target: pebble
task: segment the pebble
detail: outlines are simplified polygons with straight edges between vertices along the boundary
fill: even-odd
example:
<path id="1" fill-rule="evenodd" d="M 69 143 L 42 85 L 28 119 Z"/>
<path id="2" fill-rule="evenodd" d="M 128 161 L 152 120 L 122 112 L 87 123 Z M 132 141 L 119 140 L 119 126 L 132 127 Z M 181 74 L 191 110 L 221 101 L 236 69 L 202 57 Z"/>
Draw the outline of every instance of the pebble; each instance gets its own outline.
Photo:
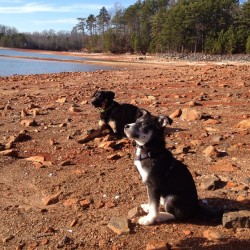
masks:
<path id="1" fill-rule="evenodd" d="M 214 190 L 218 188 L 219 188 L 220 184 L 221 184 L 221 180 L 217 175 L 213 174 L 212 175 L 208 175 L 204 176 L 201 177 L 201 188 L 204 190 Z"/>
<path id="2" fill-rule="evenodd" d="M 169 248 L 167 244 L 166 243 L 166 242 L 159 240 L 154 240 L 150 241 L 147 245 L 146 250 L 170 250 L 170 246 Z"/>
<path id="3" fill-rule="evenodd" d="M 46 206 L 58 203 L 59 201 L 59 196 L 60 196 L 62 192 L 60 190 L 59 192 L 53 195 L 48 196 L 42 199 L 43 204 Z"/>
<path id="4" fill-rule="evenodd" d="M 109 222 L 107 226 L 114 232 L 119 235 L 125 234 L 129 234 L 130 233 L 129 222 L 127 218 L 125 217 L 112 217 Z"/>
<path id="5" fill-rule="evenodd" d="M 223 234 L 217 230 L 213 230 L 210 229 L 206 230 L 203 232 L 203 236 L 207 239 L 211 241 L 212 241 L 216 240 L 214 241 L 221 240 L 223 238 Z"/>
<path id="6" fill-rule="evenodd" d="M 21 120 L 21 125 L 26 126 L 24 127 L 36 126 L 37 124 L 37 122 L 33 119 L 24 119 L 26 120 Z"/>
<path id="7" fill-rule="evenodd" d="M 211 145 L 207 147 L 203 150 L 203 154 L 207 157 L 218 157 L 219 153 L 217 150 L 214 146 Z"/>
<path id="8" fill-rule="evenodd" d="M 181 116 L 182 120 L 191 121 L 200 120 L 202 116 L 202 114 L 196 110 L 195 109 L 185 108 L 183 109 L 182 110 L 182 114 Z"/>
<path id="9" fill-rule="evenodd" d="M 241 211 L 231 212 L 227 212 L 223 214 L 222 223 L 222 225 L 226 228 L 235 228 L 233 229 L 240 228 L 250 228 L 250 210 L 239 210 Z"/>
<path id="10" fill-rule="evenodd" d="M 180 109 L 175 110 L 173 113 L 171 113 L 169 117 L 173 119 L 173 118 L 177 118 L 181 116 L 182 112 L 182 110 Z"/>
<path id="11" fill-rule="evenodd" d="M 249 129 L 250 127 L 250 119 L 246 119 L 244 120 L 243 120 L 240 122 L 235 126 L 236 128 L 245 129 Z"/>

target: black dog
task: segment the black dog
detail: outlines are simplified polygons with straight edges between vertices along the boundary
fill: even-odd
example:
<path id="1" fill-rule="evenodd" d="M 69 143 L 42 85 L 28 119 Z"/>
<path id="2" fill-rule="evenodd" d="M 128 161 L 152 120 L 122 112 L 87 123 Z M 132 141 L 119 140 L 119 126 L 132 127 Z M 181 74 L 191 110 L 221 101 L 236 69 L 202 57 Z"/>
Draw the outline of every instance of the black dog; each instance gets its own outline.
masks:
<path id="1" fill-rule="evenodd" d="M 108 129 L 110 133 L 114 135 L 116 138 L 120 138 L 126 135 L 124 133 L 124 128 L 125 124 L 131 123 L 136 121 L 137 116 L 138 107 L 131 104 L 124 103 L 120 104 L 114 100 L 115 97 L 115 93 L 111 91 L 96 91 L 92 97 L 94 99 L 90 102 L 94 107 L 99 109 L 100 111 L 99 129 L 93 131 L 85 138 L 78 141 L 79 143 L 83 143 L 93 139 L 101 134 L 104 130 Z"/>
<path id="2" fill-rule="evenodd" d="M 139 109 L 142 115 L 137 119 L 135 123 L 125 125 L 124 131 L 128 138 L 135 140 L 137 145 L 135 158 L 134 162 L 143 180 L 147 187 L 149 202 L 148 204 L 142 204 L 141 207 L 148 215 L 140 218 L 138 222 L 142 225 L 149 225 L 155 222 L 162 222 L 174 219 L 185 219 L 190 217 L 196 213 L 199 207 L 196 187 L 190 172 L 183 163 L 175 159 L 169 150 L 165 148 L 164 129 L 166 125 L 171 125 L 172 121 L 168 116 L 154 116 L 144 109 Z M 163 197 L 165 212 L 159 212 L 160 200 Z"/>

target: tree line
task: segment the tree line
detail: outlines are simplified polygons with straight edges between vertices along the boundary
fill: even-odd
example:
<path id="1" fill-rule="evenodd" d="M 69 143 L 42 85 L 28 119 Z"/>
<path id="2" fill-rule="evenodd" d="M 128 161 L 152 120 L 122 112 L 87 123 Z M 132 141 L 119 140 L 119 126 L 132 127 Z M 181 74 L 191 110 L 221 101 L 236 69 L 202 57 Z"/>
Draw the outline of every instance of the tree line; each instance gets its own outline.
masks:
<path id="1" fill-rule="evenodd" d="M 71 32 L 60 31 L 56 32 L 52 30 L 40 32 L 28 33 L 19 33 L 16 29 L 0 25 L 0 46 L 8 47 L 27 48 L 33 49 L 75 51 L 85 49 L 91 52 L 134 53 L 164 53 L 169 52 L 194 53 L 198 52 L 216 54 L 250 53 L 250 0 L 245 1 L 241 4 L 239 0 L 139 0 L 127 8 L 122 8 L 117 4 L 112 12 L 107 11 L 105 7 L 101 8 L 98 15 L 91 14 L 87 17 L 80 17 L 76 19 L 76 23 Z"/>

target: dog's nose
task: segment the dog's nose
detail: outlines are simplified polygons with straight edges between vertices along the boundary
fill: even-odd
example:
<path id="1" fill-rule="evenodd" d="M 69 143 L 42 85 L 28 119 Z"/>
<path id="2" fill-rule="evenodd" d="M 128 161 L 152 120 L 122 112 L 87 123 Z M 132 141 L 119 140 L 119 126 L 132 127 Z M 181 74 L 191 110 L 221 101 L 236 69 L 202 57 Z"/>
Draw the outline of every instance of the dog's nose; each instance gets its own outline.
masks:
<path id="1" fill-rule="evenodd" d="M 127 124 L 123 127 L 127 129 L 130 127 L 129 124 Z"/>

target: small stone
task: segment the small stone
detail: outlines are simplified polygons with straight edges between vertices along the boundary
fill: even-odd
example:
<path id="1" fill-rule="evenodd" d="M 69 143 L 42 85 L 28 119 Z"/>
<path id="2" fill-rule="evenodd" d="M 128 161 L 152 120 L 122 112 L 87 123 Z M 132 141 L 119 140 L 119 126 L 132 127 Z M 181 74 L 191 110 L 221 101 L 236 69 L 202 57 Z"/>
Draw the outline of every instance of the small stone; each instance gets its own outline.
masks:
<path id="1" fill-rule="evenodd" d="M 195 109 L 185 108 L 186 109 L 182 109 L 182 113 L 181 118 L 184 120 L 191 121 L 200 120 L 202 116 L 202 114 L 196 110 Z"/>
<path id="2" fill-rule="evenodd" d="M 30 161 L 43 163 L 45 160 L 44 156 L 30 156 L 32 157 L 24 158 L 29 161 Z"/>
<path id="3" fill-rule="evenodd" d="M 66 101 L 67 103 L 67 101 L 66 97 L 63 97 L 58 99 L 57 98 L 56 102 L 62 104 L 64 104 Z"/>
<path id="4" fill-rule="evenodd" d="M 25 126 L 26 127 L 32 126 L 36 126 L 37 124 L 35 120 L 31 119 L 24 119 L 26 120 L 21 120 L 21 125 Z"/>
<path id="5" fill-rule="evenodd" d="M 31 136 L 27 135 L 26 132 L 27 131 L 21 131 L 18 135 L 14 136 L 11 136 L 9 140 L 9 143 L 21 142 L 26 141 L 31 139 Z"/>
<path id="6" fill-rule="evenodd" d="M 73 219 L 69 225 L 70 227 L 74 227 L 78 222 L 78 220 L 77 219 Z"/>
<path id="7" fill-rule="evenodd" d="M 246 119 L 244 120 L 243 120 L 240 122 L 235 126 L 236 128 L 245 129 L 249 129 L 250 127 L 250 119 Z"/>
<path id="8" fill-rule="evenodd" d="M 113 231 L 117 234 L 119 235 L 131 233 L 130 232 L 128 219 L 124 217 L 112 217 L 109 222 L 107 226 Z"/>
<path id="9" fill-rule="evenodd" d="M 173 118 L 177 118 L 181 116 L 182 112 L 182 110 L 180 109 L 175 110 L 173 113 L 171 113 L 169 117 L 173 119 Z"/>
<path id="10" fill-rule="evenodd" d="M 65 206 L 66 207 L 70 207 L 76 205 L 78 201 L 76 198 L 70 198 L 66 200 L 63 202 L 64 207 Z"/>
<path id="11" fill-rule="evenodd" d="M 250 228 L 250 210 L 239 210 L 241 211 L 231 212 L 227 212 L 223 214 L 222 223 L 222 225 L 226 228 L 235 228 L 233 229 L 240 228 Z"/>
<path id="12" fill-rule="evenodd" d="M 167 246 L 166 242 L 159 240 L 154 240 L 150 241 L 147 245 L 146 250 L 166 250 L 171 249 Z"/>
<path id="13" fill-rule="evenodd" d="M 113 201 L 109 200 L 105 202 L 105 208 L 109 208 L 108 209 L 116 207 L 116 205 Z"/>
<path id="14" fill-rule="evenodd" d="M 214 174 L 212 175 L 206 176 L 202 176 L 201 179 L 202 180 L 201 183 L 201 188 L 204 190 L 214 190 L 218 188 L 221 183 L 221 179 L 216 175 Z"/>
<path id="15" fill-rule="evenodd" d="M 44 205 L 46 206 L 58 203 L 59 201 L 59 196 L 60 196 L 62 192 L 60 190 L 59 192 L 53 195 L 49 196 L 46 197 L 42 199 Z"/>
<path id="16" fill-rule="evenodd" d="M 114 154 L 107 156 L 107 159 L 110 160 L 117 160 L 121 158 L 122 157 L 118 154 Z"/>
<path id="17" fill-rule="evenodd" d="M 70 160 L 66 160 L 62 162 L 61 161 L 60 166 L 67 166 L 72 165 L 72 162 Z"/>
<path id="18" fill-rule="evenodd" d="M 175 151 L 174 150 L 175 154 L 183 154 L 181 153 L 187 154 L 191 148 L 191 147 L 186 145 L 180 144 L 182 145 L 177 145 Z"/>
<path id="19" fill-rule="evenodd" d="M 223 237 L 223 236 L 220 232 L 216 230 L 212 230 L 208 229 L 209 230 L 205 230 L 203 233 L 203 236 L 207 239 L 211 241 L 217 240 L 221 240 Z"/>
<path id="20" fill-rule="evenodd" d="M 218 120 L 214 119 L 208 119 L 203 122 L 203 123 L 207 125 L 215 125 L 220 123 Z"/>
<path id="21" fill-rule="evenodd" d="M 216 148 L 211 145 L 209 146 L 204 150 L 203 149 L 203 154 L 207 157 L 216 157 L 220 154 L 219 153 L 216 149 Z"/>
<path id="22" fill-rule="evenodd" d="M 137 217 L 141 215 L 142 215 L 142 209 L 139 207 L 135 207 L 130 210 L 128 212 L 127 218 L 130 219 L 134 219 L 132 218 Z"/>
<path id="23" fill-rule="evenodd" d="M 10 149 L 6 150 L 0 151 L 0 156 L 6 156 L 17 157 L 18 156 L 18 152 L 14 149 Z"/>
<path id="24" fill-rule="evenodd" d="M 3 243 L 6 243 L 13 239 L 14 239 L 14 235 L 8 235 L 8 236 L 2 239 Z"/>
<path id="25" fill-rule="evenodd" d="M 82 111 L 78 108 L 74 106 L 72 106 L 69 108 L 69 112 L 75 113 L 76 112 L 80 112 Z"/>
<path id="26" fill-rule="evenodd" d="M 86 199 L 82 200 L 79 202 L 81 207 L 85 208 L 89 208 L 89 207 L 92 202 L 93 201 L 89 199 Z"/>
<path id="27" fill-rule="evenodd" d="M 102 149 L 108 150 L 113 149 L 113 148 L 116 144 L 116 142 L 114 141 L 103 141 L 97 146 L 100 148 L 104 148 Z"/>

